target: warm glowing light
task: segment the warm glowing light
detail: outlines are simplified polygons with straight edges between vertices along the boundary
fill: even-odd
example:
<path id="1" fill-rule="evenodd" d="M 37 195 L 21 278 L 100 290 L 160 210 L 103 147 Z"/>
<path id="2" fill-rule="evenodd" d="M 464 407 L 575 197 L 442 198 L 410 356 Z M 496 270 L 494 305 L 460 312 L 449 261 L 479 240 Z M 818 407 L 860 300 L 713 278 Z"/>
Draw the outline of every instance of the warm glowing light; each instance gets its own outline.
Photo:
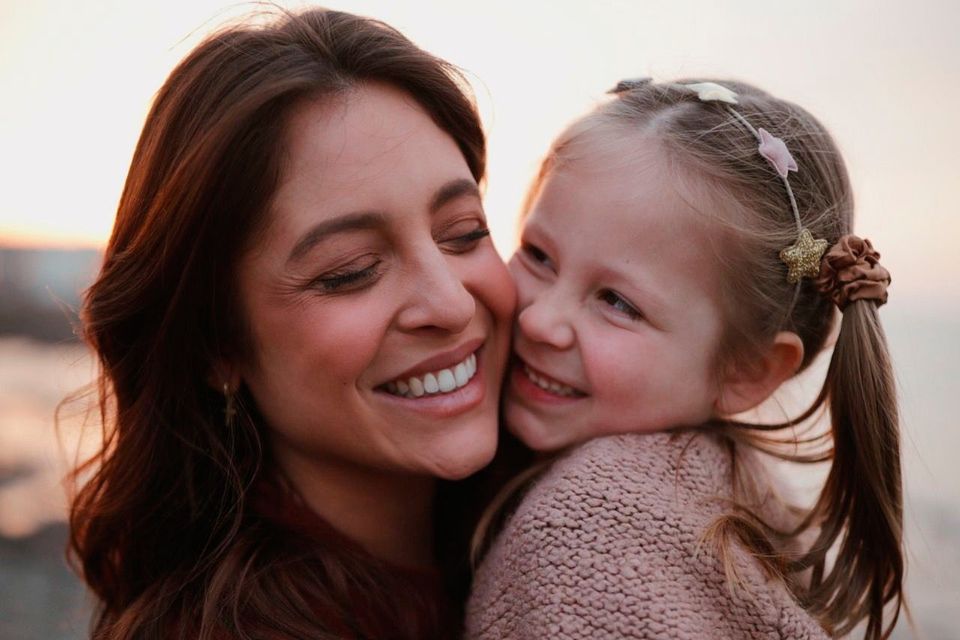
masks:
<path id="1" fill-rule="evenodd" d="M 960 17 L 957 3 L 937 3 L 924 10 L 887 3 L 881 11 L 869 0 L 848 1 L 840 12 L 827 0 L 794 5 L 754 1 L 710 4 L 688 0 L 654 3 L 600 2 L 587 11 L 582 3 L 468 2 L 343 0 L 336 7 L 376 17 L 396 26 L 420 45 L 463 66 L 474 83 L 489 132 L 490 162 L 487 207 L 497 245 L 506 253 L 513 249 L 516 212 L 526 185 L 552 136 L 621 78 L 651 75 L 659 79 L 702 76 L 741 77 L 808 107 L 830 126 L 847 155 L 859 199 L 859 232 L 873 240 L 896 275 L 897 291 L 940 295 L 956 258 L 947 243 L 960 229 L 955 207 L 943 206 L 955 200 L 951 142 L 959 136 L 953 109 L 960 97 L 960 84 L 955 82 L 960 45 L 952 29 Z M 264 5 L 213 0 L 170 0 L 160 3 L 76 2 L 41 0 L 0 7 L 0 78 L 3 100 L 0 104 L 0 244 L 102 245 L 106 241 L 128 163 L 151 98 L 173 66 L 214 26 Z M 894 31 L 910 48 L 894 48 L 876 34 Z M 941 256 L 935 269 L 927 263 L 930 256 Z M 918 98 L 929 93 L 936 86 L 936 100 Z M 302 2 L 278 2 L 296 9 Z"/>

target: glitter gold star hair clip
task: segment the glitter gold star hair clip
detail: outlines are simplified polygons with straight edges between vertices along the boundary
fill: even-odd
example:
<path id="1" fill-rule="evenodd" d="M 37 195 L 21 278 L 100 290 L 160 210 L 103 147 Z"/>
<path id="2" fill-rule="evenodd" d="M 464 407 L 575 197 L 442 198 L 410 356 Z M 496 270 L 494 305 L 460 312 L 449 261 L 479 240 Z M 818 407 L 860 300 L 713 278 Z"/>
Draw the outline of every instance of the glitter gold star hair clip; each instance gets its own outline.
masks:
<path id="1" fill-rule="evenodd" d="M 803 277 L 815 278 L 819 275 L 822 257 L 828 247 L 828 242 L 824 239 L 814 239 L 810 231 L 802 227 L 797 242 L 779 252 L 780 259 L 788 266 L 788 274 L 787 279 L 789 283 L 794 284 L 800 282 Z"/>
<path id="2" fill-rule="evenodd" d="M 758 141 L 758 151 L 770 164 L 782 180 L 788 195 L 797 230 L 798 241 L 779 252 L 780 259 L 787 265 L 788 271 L 787 279 L 790 284 L 800 283 L 803 277 L 815 278 L 819 275 L 821 260 L 828 247 L 828 242 L 823 239 L 815 239 L 809 230 L 803 227 L 793 191 L 789 181 L 789 172 L 798 172 L 798 166 L 783 140 L 771 134 L 763 128 L 755 128 L 736 110 L 729 105 L 738 104 L 737 94 L 728 88 L 713 82 L 686 84 L 681 86 L 697 93 L 699 99 L 704 102 L 720 102 L 727 111 L 750 131 Z"/>

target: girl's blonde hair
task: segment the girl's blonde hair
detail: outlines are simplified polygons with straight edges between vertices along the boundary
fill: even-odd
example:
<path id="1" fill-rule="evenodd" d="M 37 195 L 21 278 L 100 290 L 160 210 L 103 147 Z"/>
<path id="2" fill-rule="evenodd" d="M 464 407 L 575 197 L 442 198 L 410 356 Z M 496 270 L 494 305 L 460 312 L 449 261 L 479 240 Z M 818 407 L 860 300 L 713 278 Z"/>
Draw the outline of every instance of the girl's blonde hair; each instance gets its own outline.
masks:
<path id="1" fill-rule="evenodd" d="M 734 443 L 747 443 L 794 462 L 832 462 L 820 497 L 795 529 L 780 532 L 747 506 L 757 486 L 744 465 L 737 465 L 737 505 L 706 534 L 723 560 L 736 540 L 786 583 L 804 608 L 831 634 L 844 635 L 866 618 L 866 638 L 888 638 L 903 606 L 902 498 L 897 407 L 889 354 L 874 302 L 860 300 L 846 306 L 823 387 L 811 407 L 789 422 L 761 426 L 721 419 L 704 427 Z M 757 139 L 720 103 L 701 102 L 697 93 L 682 85 L 705 80 L 687 80 L 676 83 L 637 83 L 571 125 L 552 145 L 528 194 L 525 211 L 529 209 L 550 172 L 607 142 L 638 135 L 656 140 L 685 191 L 693 191 L 695 204 L 708 203 L 707 217 L 720 275 L 719 299 L 725 326 L 715 358 L 717 372 L 751 367 L 779 330 L 796 332 L 804 345 L 803 370 L 827 346 L 835 315 L 834 304 L 807 279 L 791 285 L 778 252 L 797 241 L 797 227 L 784 184 L 772 166 L 758 153 Z M 718 81 L 738 94 L 737 111 L 756 129 L 762 128 L 783 140 L 800 168 L 789 177 L 803 227 L 832 244 L 853 228 L 853 198 L 845 165 L 831 136 L 815 118 L 799 107 L 741 82 Z M 795 427 L 825 408 L 829 408 L 831 433 L 798 441 L 819 448 L 798 453 Z M 796 547 L 801 533 L 814 528 L 816 540 L 797 554 L 785 550 Z M 892 601 L 892 616 L 884 626 L 884 607 Z M 836 559 L 827 567 L 826 556 L 834 548 Z"/>

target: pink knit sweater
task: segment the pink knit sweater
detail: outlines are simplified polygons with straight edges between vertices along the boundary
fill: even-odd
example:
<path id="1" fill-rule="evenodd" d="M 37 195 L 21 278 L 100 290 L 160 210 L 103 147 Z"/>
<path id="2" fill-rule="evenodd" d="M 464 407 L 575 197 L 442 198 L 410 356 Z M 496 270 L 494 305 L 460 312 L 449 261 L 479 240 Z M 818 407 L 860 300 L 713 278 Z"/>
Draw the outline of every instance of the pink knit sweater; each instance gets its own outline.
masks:
<path id="1" fill-rule="evenodd" d="M 680 461 L 681 453 L 692 434 L 659 434 L 610 436 L 593 440 L 560 457 L 532 487 L 493 544 L 477 572 L 467 612 L 466 633 L 467 640 L 620 638 L 801 639 L 829 637 L 795 601 L 780 581 L 768 579 L 756 561 L 739 548 L 736 554 L 737 569 L 746 589 L 730 591 L 721 566 L 699 542 L 706 527 L 725 510 L 717 496 L 730 496 L 731 468 L 729 452 L 708 434 L 695 437 Z"/>

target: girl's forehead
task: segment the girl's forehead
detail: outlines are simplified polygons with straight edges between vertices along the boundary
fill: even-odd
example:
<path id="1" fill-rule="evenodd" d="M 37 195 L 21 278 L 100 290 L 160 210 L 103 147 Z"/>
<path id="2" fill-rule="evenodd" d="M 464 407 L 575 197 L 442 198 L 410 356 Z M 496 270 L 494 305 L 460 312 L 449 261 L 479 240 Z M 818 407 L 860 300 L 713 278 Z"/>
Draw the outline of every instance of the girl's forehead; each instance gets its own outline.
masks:
<path id="1" fill-rule="evenodd" d="M 690 202 L 690 195 L 677 179 L 671 158 L 657 145 L 620 142 L 594 145 L 594 153 L 579 154 L 561 159 L 546 176 L 540 196 L 546 205 L 556 206 L 565 201 L 594 217 L 591 212 L 619 212 L 625 210 L 635 210 L 647 214 L 647 218 L 639 223 L 649 224 L 649 215 L 659 214 L 673 219 L 703 208 L 698 202 Z M 620 224 L 629 224 L 632 218 L 626 217 Z"/>
<path id="2" fill-rule="evenodd" d="M 566 139 L 557 152 L 557 167 L 571 167 L 579 171 L 607 171 L 611 169 L 628 167 L 653 169 L 662 168 L 669 162 L 667 151 L 661 140 L 648 129 L 620 124 L 619 126 L 600 126 L 591 128 Z"/>
<path id="3" fill-rule="evenodd" d="M 702 296 L 716 286 L 714 242 L 709 235 L 714 226 L 708 223 L 712 208 L 696 186 L 690 189 L 689 178 L 682 180 L 658 145 L 633 145 L 627 153 L 615 154 L 615 144 L 609 144 L 595 154 L 579 155 L 557 164 L 548 174 L 525 222 L 524 235 L 527 241 L 548 245 L 540 248 L 558 254 L 551 257 L 569 265 L 575 264 L 585 277 L 589 273 L 621 273 L 624 279 L 636 279 L 649 289 L 667 289 L 668 297 Z"/>
<path id="4" fill-rule="evenodd" d="M 647 214 L 661 213 L 672 225 L 684 224 L 691 230 L 712 227 L 711 221 L 722 215 L 728 204 L 712 185 L 710 180 L 675 151 L 670 150 L 649 128 L 632 130 L 622 125 L 616 127 L 595 128 L 567 141 L 558 154 L 541 187 L 541 194 L 548 199 L 571 200 L 590 211 L 599 211 L 609 208 L 620 210 L 634 209 Z M 649 218 L 642 216 L 634 221 L 640 225 L 649 225 Z M 628 218 L 620 223 L 633 226 Z"/>

